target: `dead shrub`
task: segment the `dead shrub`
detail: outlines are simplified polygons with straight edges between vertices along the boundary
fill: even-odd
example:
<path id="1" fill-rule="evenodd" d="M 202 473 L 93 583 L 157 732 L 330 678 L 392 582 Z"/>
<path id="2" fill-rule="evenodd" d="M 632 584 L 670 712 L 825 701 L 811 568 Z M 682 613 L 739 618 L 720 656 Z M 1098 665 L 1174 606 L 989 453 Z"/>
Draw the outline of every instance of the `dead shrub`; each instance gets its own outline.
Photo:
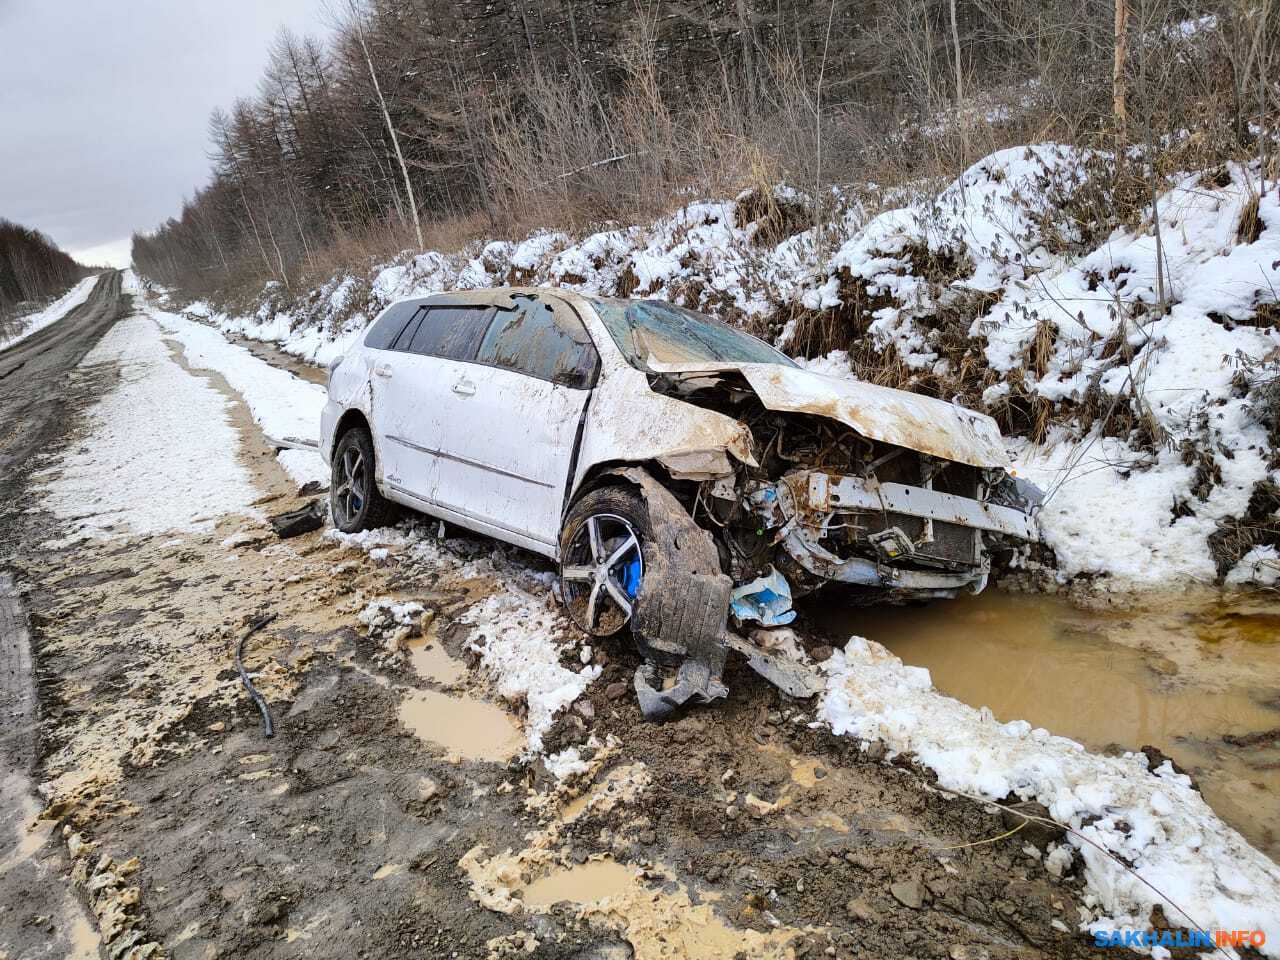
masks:
<path id="1" fill-rule="evenodd" d="M 790 237 L 809 229 L 813 224 L 813 213 L 797 193 L 782 197 L 773 189 L 754 186 L 738 196 L 734 210 L 735 224 L 740 230 L 754 223 L 756 228 L 751 241 L 756 246 L 775 246 Z"/>
<path id="2" fill-rule="evenodd" d="M 1242 209 L 1238 223 L 1236 233 L 1237 242 L 1244 245 L 1249 245 L 1257 242 L 1261 235 L 1265 225 L 1259 215 L 1260 197 L 1254 192 Z"/>
<path id="3" fill-rule="evenodd" d="M 1215 562 L 1219 579 L 1224 578 L 1253 547 L 1267 545 L 1280 548 L 1280 522 L 1275 517 L 1280 508 L 1280 488 L 1271 479 L 1264 479 L 1255 484 L 1243 516 L 1219 522 L 1217 529 L 1207 538 L 1210 552 Z"/>
<path id="4" fill-rule="evenodd" d="M 885 291 L 873 294 L 864 280 L 855 277 L 845 268 L 840 268 L 837 295 L 842 302 L 839 307 L 823 310 L 811 310 L 793 302 L 783 309 L 770 332 L 775 338 L 787 324 L 792 324 L 792 334 L 786 346 L 790 352 L 809 358 L 823 356 L 835 350 L 845 350 L 851 357 L 864 347 L 867 331 L 877 310 L 897 305 L 896 300 Z"/>

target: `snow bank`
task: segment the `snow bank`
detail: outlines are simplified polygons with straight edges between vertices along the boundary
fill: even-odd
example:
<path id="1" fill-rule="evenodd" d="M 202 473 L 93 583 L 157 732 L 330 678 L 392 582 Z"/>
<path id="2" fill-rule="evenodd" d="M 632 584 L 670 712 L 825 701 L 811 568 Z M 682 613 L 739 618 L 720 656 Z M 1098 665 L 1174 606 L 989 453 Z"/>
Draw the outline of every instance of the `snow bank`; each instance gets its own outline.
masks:
<path id="1" fill-rule="evenodd" d="M 245 400 L 254 419 L 268 436 L 277 439 L 292 438 L 318 440 L 321 412 L 326 401 L 326 392 L 323 387 L 303 380 L 256 357 L 245 348 L 231 343 L 216 329 L 175 314 L 148 307 L 148 313 L 168 335 L 181 343 L 187 362 L 193 367 L 215 371 Z M 282 465 L 292 478 L 301 484 L 312 480 L 328 483 L 328 470 L 318 455 L 309 451 L 285 450 L 278 456 Z"/>
<path id="2" fill-rule="evenodd" d="M 105 363 L 119 365 L 119 381 L 87 411 L 88 434 L 55 468 L 38 475 L 45 508 L 73 524 L 81 535 L 109 537 L 177 530 L 209 530 L 223 514 L 258 515 L 251 503 L 260 495 L 234 453 L 240 443 L 228 415 L 228 401 L 202 379 L 182 369 L 161 340 L 155 323 L 143 315 L 119 321 L 82 360 L 80 368 Z"/>
<path id="3" fill-rule="evenodd" d="M 818 714 L 836 733 L 867 741 L 880 740 L 894 753 L 909 753 L 936 774 L 941 787 L 998 800 L 1011 795 L 1045 804 L 1053 817 L 1130 864 L 1136 873 L 1188 914 L 1202 929 L 1280 930 L 1280 869 L 1216 816 L 1185 776 L 1175 773 L 1167 762 L 1152 771 L 1142 753 L 1109 758 L 1089 753 L 1080 744 L 1019 721 L 999 724 L 986 709 L 978 710 L 936 692 L 926 668 L 906 666 L 879 644 L 855 637 L 822 666 L 830 680 Z M 1082 863 L 1090 914 L 1081 918 L 1081 930 L 1146 929 L 1151 911 L 1162 899 L 1128 870 L 1073 834 L 1067 840 Z M 1187 919 L 1165 902 L 1161 905 L 1171 924 L 1188 926 Z M 1280 957 L 1280 942 L 1270 937 L 1263 953 Z"/>
<path id="4" fill-rule="evenodd" d="M 935 194 L 918 190 L 877 195 L 892 207 L 872 215 L 873 188 L 845 199 L 842 212 L 819 230 L 806 226 L 804 196 L 780 186 L 770 200 L 803 211 L 780 230 L 760 197 L 749 192 L 731 201 L 696 201 L 654 222 L 578 237 L 543 230 L 519 242 L 492 241 L 452 252 L 405 253 L 361 279 L 341 274 L 296 302 L 270 284 L 252 317 L 230 317 L 193 305 L 225 330 L 275 342 L 289 352 L 323 364 L 344 351 L 384 305 L 397 298 L 512 283 L 557 284 L 589 294 L 656 297 L 769 331 L 777 346 L 796 354 L 809 350 L 803 319 L 866 325 L 852 332 L 859 346 L 906 374 L 905 385 L 950 396 L 980 378 L 983 388 L 965 401 L 1017 426 L 1016 404 L 1047 403 L 1061 428 L 1040 448 L 1011 436 L 1020 471 L 1053 491 L 1044 526 L 1063 578 L 1100 574 L 1125 587 L 1178 578 L 1212 581 L 1219 573 L 1207 541 L 1221 522 L 1241 516 L 1257 483 L 1272 477 L 1266 430 L 1255 421 L 1248 389 L 1240 387 L 1240 363 L 1260 363 L 1280 346 L 1273 322 L 1280 280 L 1280 196 L 1256 197 L 1257 169 L 1239 166 L 1176 178 L 1139 229 L 1106 231 L 1098 217 L 1111 216 L 1106 157 L 1056 143 L 996 151 Z M 1147 431 L 1143 436 L 1101 438 L 1087 410 L 1120 412 Z M 822 372 L 852 376 L 850 357 L 840 351 L 804 361 Z M 1163 244 L 1162 283 L 1157 281 L 1156 224 Z M 1257 566 L 1237 567 L 1237 581 Z"/>
<path id="5" fill-rule="evenodd" d="M 0 349 L 5 349 L 22 341 L 60 320 L 77 307 L 84 303 L 96 284 L 98 277 L 94 275 L 83 279 L 76 284 L 61 297 L 40 311 L 17 318 L 16 323 L 21 327 L 17 334 L 8 338 L 0 338 Z"/>

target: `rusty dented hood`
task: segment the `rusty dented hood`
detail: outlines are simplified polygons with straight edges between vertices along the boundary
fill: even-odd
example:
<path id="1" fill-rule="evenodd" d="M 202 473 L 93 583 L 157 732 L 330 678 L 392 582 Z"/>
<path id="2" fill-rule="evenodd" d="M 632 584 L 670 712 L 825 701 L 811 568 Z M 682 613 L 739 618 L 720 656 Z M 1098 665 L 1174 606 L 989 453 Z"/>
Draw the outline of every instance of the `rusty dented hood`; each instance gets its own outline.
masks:
<path id="1" fill-rule="evenodd" d="M 1011 468 L 999 430 L 993 418 L 948 402 L 892 388 L 822 374 L 778 364 L 754 363 L 665 363 L 650 359 L 647 364 L 656 373 L 678 376 L 707 375 L 735 371 L 741 374 L 766 408 L 776 411 L 813 414 L 840 421 L 867 438 L 923 452 L 929 455 L 982 468 Z"/>

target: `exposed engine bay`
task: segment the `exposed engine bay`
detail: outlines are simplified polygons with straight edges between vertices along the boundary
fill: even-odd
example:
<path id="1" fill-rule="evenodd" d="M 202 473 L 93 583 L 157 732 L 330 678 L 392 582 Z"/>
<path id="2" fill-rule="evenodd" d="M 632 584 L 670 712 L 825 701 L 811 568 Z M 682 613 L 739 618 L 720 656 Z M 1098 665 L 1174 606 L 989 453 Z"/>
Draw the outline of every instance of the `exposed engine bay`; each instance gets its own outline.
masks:
<path id="1" fill-rule="evenodd" d="M 1033 512 L 1043 497 L 1035 487 L 1014 477 L 1002 466 L 963 462 L 869 436 L 821 412 L 782 411 L 766 407 L 755 389 L 736 372 L 656 373 L 650 380 L 652 389 L 736 419 L 750 431 L 752 463 L 726 458 L 699 463 L 686 459 L 663 464 L 670 477 L 666 486 L 717 551 L 729 601 L 720 644 L 745 650 L 739 632 L 781 626 L 792 620 L 791 600 L 835 584 L 855 603 L 902 602 L 980 592 L 987 584 L 994 554 L 1039 538 Z M 722 695 L 718 656 L 703 673 L 702 700 Z M 652 617 L 641 617 L 633 629 L 644 651 L 646 638 L 664 633 Z M 658 640 L 667 663 L 686 640 L 668 635 Z M 644 705 L 646 684 L 637 674 L 637 690 Z M 808 685 L 791 677 L 791 686 L 802 692 Z M 706 648 L 706 638 L 691 638 L 693 647 Z M 655 682 L 651 666 L 646 685 Z"/>

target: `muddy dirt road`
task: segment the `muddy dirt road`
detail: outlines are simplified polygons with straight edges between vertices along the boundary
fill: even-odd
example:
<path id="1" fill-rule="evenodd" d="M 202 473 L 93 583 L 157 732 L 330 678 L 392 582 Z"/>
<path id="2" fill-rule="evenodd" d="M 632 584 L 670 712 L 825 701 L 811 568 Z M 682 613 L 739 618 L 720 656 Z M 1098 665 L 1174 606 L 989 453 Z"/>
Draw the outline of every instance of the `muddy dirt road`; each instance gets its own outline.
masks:
<path id="1" fill-rule="evenodd" d="M 57 854 L 44 862 L 33 856 L 52 832 L 52 824 L 35 822 L 41 807 L 30 778 L 38 755 L 40 713 L 36 693 L 33 652 L 27 622 L 15 582 L 7 572 L 0 572 L 0 715 L 4 720 L 4 735 L 0 737 L 0 901 L 7 907 L 0 917 L 0 942 L 25 942 L 31 956 L 95 956 L 97 937 L 89 914 L 69 892 L 60 874 L 67 866 Z M 24 485 L 22 475 L 32 453 L 60 430 L 60 423 L 78 399 L 66 386 L 67 377 L 124 310 L 119 273 L 103 273 L 86 302 L 72 310 L 63 319 L 0 354 L 0 496 L 7 504 L 22 496 Z M 36 912 L 18 921 L 13 909 L 22 902 L 40 906 Z M 14 921 L 26 922 L 28 930 L 9 930 Z"/>
<path id="2" fill-rule="evenodd" d="M 47 424 L 56 419 L 69 400 L 64 381 L 68 374 L 122 313 L 121 274 L 113 271 L 102 274 L 86 302 L 75 308 L 59 321 L 0 353 L 0 476 L 9 477 L 40 442 Z"/>
<path id="3" fill-rule="evenodd" d="M 478 538 L 437 536 L 436 524 L 410 524 L 358 542 L 317 532 L 280 542 L 264 517 L 305 503 L 241 398 L 221 376 L 198 367 L 106 277 L 82 313 L 29 342 L 22 368 L 0 355 L 0 369 L 38 371 L 35 379 L 2 379 L 7 464 L 0 518 L 0 563 L 15 582 L 4 614 L 6 706 L 4 831 L 0 838 L 0 956 L 347 957 L 1071 957 L 1093 955 L 1092 940 L 1078 932 L 1081 883 L 1075 872 L 1045 864 L 1051 830 L 1019 830 L 986 808 L 933 791 L 924 773 L 812 726 L 813 706 L 785 699 L 739 664 L 729 671 L 730 700 L 661 726 L 643 724 L 629 685 L 637 660 L 625 645 L 589 648 L 557 612 L 545 563 Z M 513 624 L 552 641 L 574 661 L 601 674 L 544 735 L 543 752 L 524 762 L 531 708 L 490 683 L 476 650 Z M 269 740 L 233 669 L 233 648 L 248 625 L 267 612 L 276 618 L 249 640 L 246 662 L 274 714 L 277 734 Z M 74 505 L 85 463 L 109 465 L 101 480 L 136 495 Z M 147 479 L 177 462 L 218 495 L 170 494 Z M 187 431 L 148 429 L 178 407 L 178 423 L 202 411 Z M 21 655 L 16 595 L 30 623 L 32 657 Z"/>

